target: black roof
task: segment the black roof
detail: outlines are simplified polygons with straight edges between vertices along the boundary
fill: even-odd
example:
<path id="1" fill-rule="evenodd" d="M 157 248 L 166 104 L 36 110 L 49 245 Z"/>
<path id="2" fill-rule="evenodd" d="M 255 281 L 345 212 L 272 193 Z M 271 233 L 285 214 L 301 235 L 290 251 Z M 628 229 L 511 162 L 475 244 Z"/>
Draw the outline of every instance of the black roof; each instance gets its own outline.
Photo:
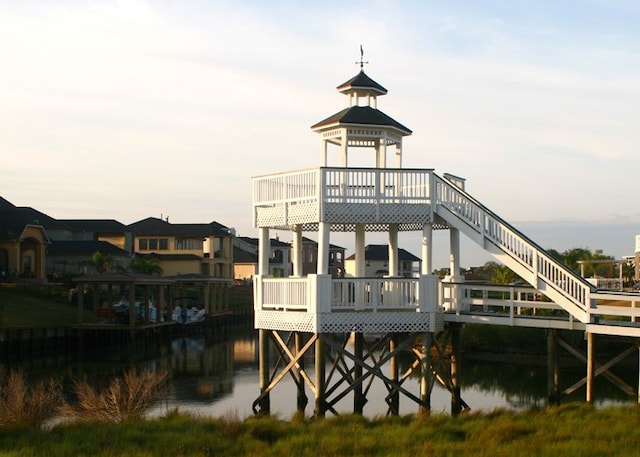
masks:
<path id="1" fill-rule="evenodd" d="M 231 235 L 231 230 L 223 225 L 216 222 L 215 221 L 207 224 L 203 223 L 200 224 L 196 223 L 172 224 L 165 220 L 152 217 L 150 217 L 128 225 L 128 228 L 138 236 L 173 236 L 196 237 L 218 236 L 222 237 Z"/>
<path id="2" fill-rule="evenodd" d="M 95 252 L 99 252 L 104 255 L 125 256 L 129 256 L 128 252 L 106 241 L 100 241 L 85 240 L 81 241 L 53 241 L 47 247 L 47 255 L 56 256 L 92 256 Z"/>
<path id="3" fill-rule="evenodd" d="M 372 79 L 368 76 L 361 70 L 358 74 L 349 80 L 342 84 L 336 87 L 338 90 L 343 93 L 359 89 L 383 95 L 387 93 L 387 89 Z"/>
<path id="4" fill-rule="evenodd" d="M 382 245 L 374 244 L 369 245 L 365 246 L 365 260 L 376 261 L 386 261 L 389 259 L 388 246 L 387 244 Z M 420 261 L 420 259 L 407 251 L 399 247 L 398 252 L 398 261 Z M 355 259 L 355 254 L 350 255 L 352 256 L 347 257 L 347 260 L 351 260 Z"/>
<path id="5" fill-rule="evenodd" d="M 257 238 L 248 237 L 244 236 L 239 236 L 241 237 L 236 237 L 236 239 L 244 241 L 246 243 L 257 247 L 259 244 L 259 239 Z M 271 238 L 270 241 L 270 246 L 273 247 L 290 247 L 290 243 L 284 242 L 277 239 Z"/>
<path id="6" fill-rule="evenodd" d="M 113 219 L 60 219 L 59 222 L 65 225 L 75 232 L 82 231 L 106 233 L 122 233 L 128 231 L 127 226 Z"/>
<path id="7" fill-rule="evenodd" d="M 258 256 L 255 254 L 246 251 L 236 247 L 233 247 L 233 253 L 234 263 L 258 263 Z"/>
<path id="8" fill-rule="evenodd" d="M 0 240 L 17 240 L 24 230 L 27 225 L 38 226 L 45 228 L 48 226 L 52 227 L 61 225 L 54 219 L 43 213 L 29 207 L 17 207 L 0 196 Z"/>
<path id="9" fill-rule="evenodd" d="M 411 130 L 393 119 L 381 111 L 369 106 L 351 106 L 311 126 L 311 130 L 336 124 L 368 125 L 375 126 L 382 126 L 394 128 L 406 134 L 412 134 Z"/>

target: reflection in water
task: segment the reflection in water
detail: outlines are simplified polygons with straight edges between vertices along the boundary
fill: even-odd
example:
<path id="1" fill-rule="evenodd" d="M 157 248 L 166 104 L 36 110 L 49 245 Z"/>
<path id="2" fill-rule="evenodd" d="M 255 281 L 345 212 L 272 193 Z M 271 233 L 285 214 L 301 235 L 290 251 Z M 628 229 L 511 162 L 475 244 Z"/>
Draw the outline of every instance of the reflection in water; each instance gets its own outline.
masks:
<path id="1" fill-rule="evenodd" d="M 54 377 L 62 379 L 67 387 L 73 379 L 83 379 L 98 387 L 105 387 L 113 377 L 132 367 L 171 370 L 172 376 L 169 394 L 153 408 L 151 415 L 158 416 L 177 408 L 181 411 L 208 416 L 220 416 L 231 415 L 243 418 L 252 415 L 251 403 L 259 396 L 258 347 L 256 330 L 246 329 L 222 341 L 209 338 L 179 337 L 166 344 L 158 343 L 117 351 L 106 351 L 90 354 L 80 353 L 0 362 L 0 370 L 22 368 L 30 379 L 39 380 Z M 462 397 L 472 409 L 488 411 L 499 408 L 516 410 L 532 406 L 542 406 L 546 404 L 547 373 L 544 364 L 511 364 L 503 362 L 484 361 L 463 357 L 461 385 Z M 294 414 L 296 406 L 296 386 L 288 375 L 280 383 L 271 394 L 271 414 L 287 419 Z M 387 390 L 380 380 L 375 380 L 368 391 L 364 414 L 371 417 L 386 414 L 387 406 L 384 400 Z M 634 401 L 613 387 L 604 379 L 596 378 L 595 387 L 596 405 Z M 449 392 L 436 385 L 431 396 L 432 412 L 449 412 L 452 404 Z M 561 388 L 571 385 L 584 375 L 584 367 L 561 369 Z M 417 411 L 417 404 L 401 395 L 400 414 L 411 414 Z M 348 395 L 336 406 L 339 412 L 348 413 L 353 411 L 353 397 Z M 416 395 L 419 395 L 419 378 L 406 379 L 403 386 Z M 627 371 L 615 373 L 632 384 L 638 366 L 630 366 Z M 313 394 L 307 386 L 308 405 L 305 412 L 310 415 L 313 411 Z M 584 386 L 569 399 L 583 402 L 585 395 Z M 307 372 L 314 374 L 313 358 L 304 361 Z M 401 366 L 409 362 L 409 358 L 400 362 Z"/>

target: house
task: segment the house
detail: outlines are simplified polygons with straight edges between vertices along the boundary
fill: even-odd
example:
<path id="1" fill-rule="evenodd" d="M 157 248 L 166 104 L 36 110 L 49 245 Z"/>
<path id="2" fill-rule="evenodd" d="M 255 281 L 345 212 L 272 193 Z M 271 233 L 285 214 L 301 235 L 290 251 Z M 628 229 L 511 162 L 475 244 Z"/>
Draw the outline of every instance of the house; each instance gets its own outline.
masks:
<path id="1" fill-rule="evenodd" d="M 236 237 L 234 240 L 234 276 L 236 280 L 246 280 L 252 278 L 257 273 L 258 267 L 258 261 L 257 254 L 259 250 L 259 241 L 257 238 L 243 237 Z M 269 275 L 276 277 L 287 277 L 291 275 L 291 245 L 276 238 L 270 240 Z"/>
<path id="2" fill-rule="evenodd" d="M 45 250 L 50 241 L 46 231 L 41 221 L 49 217 L 29 207 L 17 207 L 0 196 L 0 281 L 8 278 L 21 277 L 42 280 L 46 280 L 45 263 Z"/>
<path id="3" fill-rule="evenodd" d="M 317 271 L 318 249 L 318 243 L 306 237 L 302 237 L 302 275 L 315 274 Z M 329 244 L 329 273 L 334 277 L 344 276 L 345 261 L 345 248 L 333 244 Z"/>
<path id="4" fill-rule="evenodd" d="M 387 244 L 382 245 L 374 244 L 365 246 L 365 277 L 382 277 L 389 275 L 389 248 Z M 405 277 L 417 277 L 420 271 L 421 259 L 401 248 L 398 248 L 398 275 Z M 355 271 L 355 253 L 346 259 L 345 264 L 346 276 L 352 277 L 356 276 Z"/>
<path id="5" fill-rule="evenodd" d="M 93 240 L 63 240 L 61 241 L 53 241 L 46 247 L 45 270 L 46 268 L 48 278 L 56 279 L 81 274 L 92 274 L 97 273 L 93 260 L 93 255 L 97 252 L 111 259 L 110 266 L 110 271 L 127 270 L 131 262 L 131 254 L 127 251 L 107 241 Z"/>
<path id="6" fill-rule="evenodd" d="M 150 217 L 127 226 L 133 234 L 133 249 L 135 254 L 157 259 L 165 276 L 188 274 L 199 274 L 226 279 L 233 279 L 233 239 L 235 235 L 234 230 L 216 222 L 206 223 L 184 223 L 174 224 L 164 219 Z"/>

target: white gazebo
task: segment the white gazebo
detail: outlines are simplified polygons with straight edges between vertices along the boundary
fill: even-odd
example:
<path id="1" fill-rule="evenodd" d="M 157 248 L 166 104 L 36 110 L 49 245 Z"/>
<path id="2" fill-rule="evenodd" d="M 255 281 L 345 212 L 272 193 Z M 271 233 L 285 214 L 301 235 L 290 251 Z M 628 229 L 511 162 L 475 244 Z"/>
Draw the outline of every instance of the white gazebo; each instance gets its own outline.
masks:
<path id="1" fill-rule="evenodd" d="M 289 368 L 300 379 L 299 396 L 304 399 L 304 379 L 316 395 L 316 415 L 333 410 L 334 403 L 326 397 L 323 345 L 327 344 L 353 362 L 357 381 L 348 381 L 348 391 L 354 393 L 354 412 L 361 412 L 365 400 L 362 391 L 364 377 L 378 376 L 380 367 L 363 362 L 372 354 L 363 350 L 364 333 L 384 334 L 382 341 L 390 346 L 390 363 L 394 366 L 397 351 L 414 346 L 416 340 L 421 341 L 417 366 L 430 361 L 424 355 L 430 346 L 431 334 L 444 328 L 440 307 L 438 280 L 432 273 L 432 231 L 435 220 L 432 197 L 436 178 L 431 169 L 402 169 L 402 139 L 412 133 L 410 129 L 378 109 L 378 97 L 386 95 L 387 90 L 367 75 L 362 71 L 336 89 L 347 96 L 347 107 L 310 127 L 321 136 L 321 167 L 257 177 L 253 178 L 253 208 L 254 226 L 260 230 L 259 273 L 254 280 L 255 327 L 261 330 L 262 392 L 254 407 L 269 412 L 268 392 L 278 383 L 268 376 L 268 335 L 289 357 Z M 355 275 L 351 277 L 332 277 L 329 268 L 329 250 L 331 233 L 353 232 L 355 248 Z M 268 276 L 270 230 L 292 231 L 293 277 L 273 278 Z M 398 233 L 402 231 L 420 231 L 423 235 L 421 270 L 418 278 L 403 278 L 398 273 Z M 365 250 L 367 233 L 386 232 L 388 237 L 388 276 L 381 278 L 365 277 Z M 421 409 L 429 410 L 430 368 L 423 369 L 421 394 L 416 396 L 405 390 L 396 368 L 395 372 L 381 376 L 387 385 L 391 385 L 391 412 L 397 412 L 397 395 L 403 393 L 419 403 Z M 302 241 L 304 232 L 317 232 L 318 244 L 317 272 L 302 277 Z M 316 381 L 305 374 L 300 357 L 313 346 L 316 352 Z M 372 154 L 372 167 L 349 167 L 350 154 Z M 336 335 L 350 334 L 355 346 L 353 354 L 346 345 L 336 342 Z M 294 332 L 296 342 L 286 342 L 279 332 Z M 458 253 L 453 251 L 452 271 L 457 271 Z M 452 247 L 457 248 L 457 231 L 453 230 Z M 338 160 L 336 166 L 329 163 L 336 150 Z M 407 336 L 402 342 L 397 339 L 400 334 Z M 448 227 L 440 220 L 440 228 Z"/>

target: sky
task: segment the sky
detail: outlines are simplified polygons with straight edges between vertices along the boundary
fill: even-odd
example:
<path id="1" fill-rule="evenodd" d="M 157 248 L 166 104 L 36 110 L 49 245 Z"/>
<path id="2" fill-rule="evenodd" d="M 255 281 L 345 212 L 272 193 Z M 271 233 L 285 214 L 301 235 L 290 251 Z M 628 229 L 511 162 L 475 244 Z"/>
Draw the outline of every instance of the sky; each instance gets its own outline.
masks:
<path id="1" fill-rule="evenodd" d="M 599 249 L 617 258 L 634 253 L 636 234 L 640 234 L 640 205 L 637 188 L 640 160 L 640 5 L 636 0 L 530 1 L 355 1 L 351 2 L 114 0 L 110 1 L 0 0 L 0 195 L 17 206 L 29 206 L 58 219 L 114 219 L 127 224 L 149 217 L 169 217 L 171 223 L 221 222 L 243 236 L 258 236 L 252 224 L 251 177 L 320 166 L 320 138 L 309 127 L 346 106 L 346 98 L 334 88 L 357 74 L 362 44 L 366 73 L 389 90 L 378 102 L 378 108 L 414 131 L 403 143 L 403 166 L 465 177 L 468 192 L 543 247 L 561 251 L 576 247 Z M 478 265 L 489 259 L 463 239 L 462 265 Z M 404 234 L 400 245 L 419 255 L 419 234 Z M 448 246 L 438 240 L 433 266 L 446 266 Z M 350 248 L 350 239 L 338 239 L 335 243 Z M 280 239 L 290 239 L 290 233 L 279 233 Z"/>

